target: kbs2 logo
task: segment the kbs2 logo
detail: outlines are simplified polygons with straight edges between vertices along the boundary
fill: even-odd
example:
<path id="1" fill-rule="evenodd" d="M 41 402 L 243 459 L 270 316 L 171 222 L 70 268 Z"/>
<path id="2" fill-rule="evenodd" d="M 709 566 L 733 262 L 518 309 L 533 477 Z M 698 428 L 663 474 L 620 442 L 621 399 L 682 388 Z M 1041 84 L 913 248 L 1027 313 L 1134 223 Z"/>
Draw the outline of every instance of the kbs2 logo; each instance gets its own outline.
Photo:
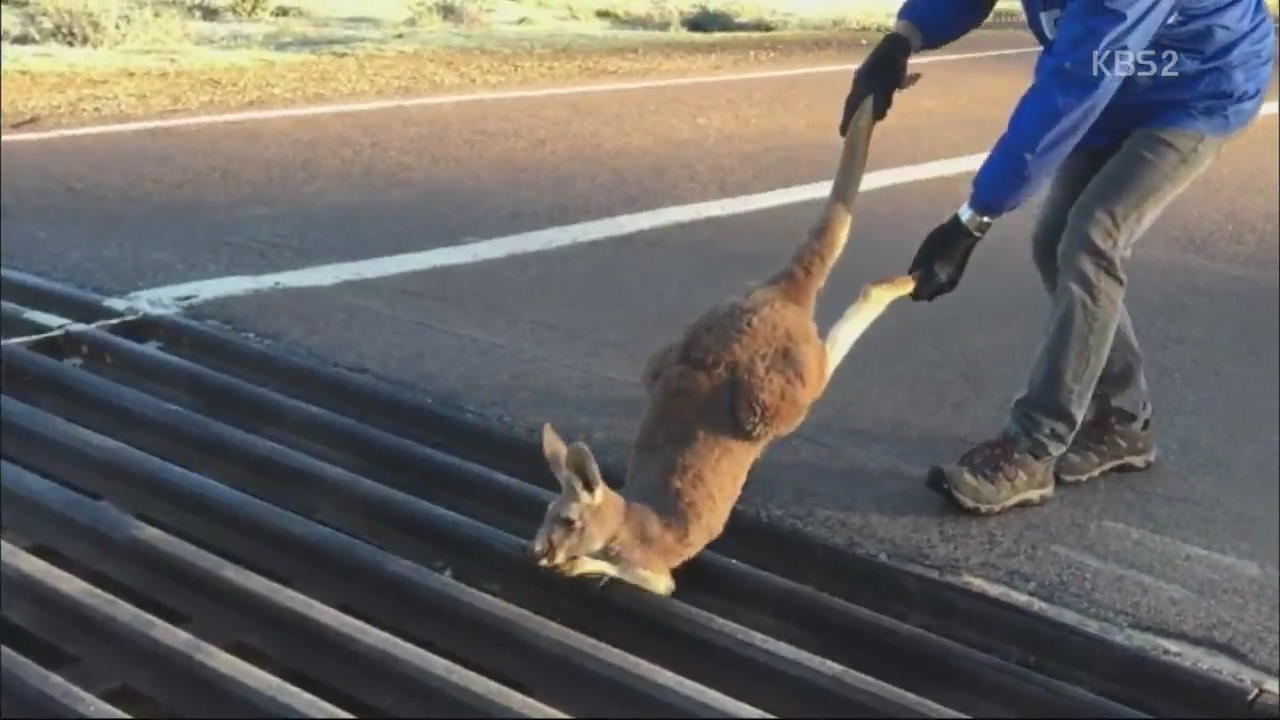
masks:
<path id="1" fill-rule="evenodd" d="M 1179 58 L 1175 50 L 1166 50 L 1158 53 L 1153 50 L 1130 51 L 1125 50 L 1094 51 L 1093 56 L 1092 72 L 1096 76 L 1101 75 L 1109 77 L 1175 77 L 1179 74 L 1174 68 Z"/>

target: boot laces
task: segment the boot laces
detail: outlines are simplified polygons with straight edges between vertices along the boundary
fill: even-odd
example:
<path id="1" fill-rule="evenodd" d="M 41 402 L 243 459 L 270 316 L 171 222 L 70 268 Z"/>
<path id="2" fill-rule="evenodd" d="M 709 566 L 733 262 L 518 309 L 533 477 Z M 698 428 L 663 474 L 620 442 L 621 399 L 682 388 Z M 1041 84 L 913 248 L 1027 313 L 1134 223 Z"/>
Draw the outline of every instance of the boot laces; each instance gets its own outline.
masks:
<path id="1" fill-rule="evenodd" d="M 999 437 L 982 443 L 976 446 L 963 455 L 960 460 L 961 464 L 971 468 L 976 471 L 985 474 L 991 471 L 1001 472 L 1013 463 L 1017 450 L 1012 440 L 1006 437 Z"/>

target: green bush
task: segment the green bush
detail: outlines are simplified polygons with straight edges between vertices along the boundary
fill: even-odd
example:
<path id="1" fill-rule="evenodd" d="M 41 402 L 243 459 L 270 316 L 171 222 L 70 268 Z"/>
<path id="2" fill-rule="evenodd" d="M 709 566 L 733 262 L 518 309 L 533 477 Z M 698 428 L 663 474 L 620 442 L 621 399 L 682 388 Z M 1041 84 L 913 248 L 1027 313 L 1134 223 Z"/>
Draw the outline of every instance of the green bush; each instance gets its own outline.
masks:
<path id="1" fill-rule="evenodd" d="M 245 19 L 259 18 L 267 15 L 271 8 L 271 0 L 231 0 L 228 8 L 232 15 L 238 18 Z"/>
<path id="2" fill-rule="evenodd" d="M 276 18 L 300 18 L 307 17 L 309 14 L 306 8 L 298 5 L 291 5 L 284 4 L 274 6 L 270 13 L 271 17 Z"/>
<path id="3" fill-rule="evenodd" d="M 123 45 L 167 45 L 186 40 L 188 36 L 185 18 L 175 8 L 146 0 L 34 0 L 25 4 L 22 38 L 5 38 L 15 42 L 50 42 L 75 47 L 113 47 Z"/>
<path id="4" fill-rule="evenodd" d="M 216 21 L 221 19 L 225 12 L 225 8 L 216 0 L 185 0 L 182 7 L 188 15 L 196 19 L 206 21 Z"/>
<path id="5" fill-rule="evenodd" d="M 429 27 L 443 24 L 469 27 L 481 25 L 486 21 L 489 9 L 486 3 L 478 0 L 415 0 L 411 6 L 409 24 L 417 26 Z"/>
<path id="6" fill-rule="evenodd" d="M 620 28 L 634 30 L 667 31 L 678 31 L 683 29 L 683 15 L 676 6 L 661 2 L 645 5 L 638 3 L 623 3 L 615 7 L 606 7 L 595 10 L 595 15 L 598 19 L 605 20 Z"/>
<path id="7" fill-rule="evenodd" d="M 704 6 L 685 16 L 683 23 L 684 27 L 691 32 L 704 33 L 743 32 L 771 32 L 777 29 L 777 25 L 771 21 L 760 18 L 747 20 L 742 19 L 729 10 L 712 8 Z"/>

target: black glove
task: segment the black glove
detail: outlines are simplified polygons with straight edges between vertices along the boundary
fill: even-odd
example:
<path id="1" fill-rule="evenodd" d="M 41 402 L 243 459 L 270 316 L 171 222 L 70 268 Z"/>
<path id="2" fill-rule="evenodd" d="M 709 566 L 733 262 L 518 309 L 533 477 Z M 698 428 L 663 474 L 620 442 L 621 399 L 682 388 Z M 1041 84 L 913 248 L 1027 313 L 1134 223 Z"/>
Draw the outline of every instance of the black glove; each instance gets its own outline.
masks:
<path id="1" fill-rule="evenodd" d="M 908 271 L 917 281 L 911 297 L 914 301 L 930 301 L 955 289 L 958 285 L 972 253 L 982 236 L 976 234 L 961 222 L 958 216 L 954 215 L 929 233 L 920 246 Z"/>
<path id="2" fill-rule="evenodd" d="M 894 92 L 907 86 L 906 68 L 911 51 L 911 41 L 904 35 L 894 32 L 886 35 L 855 71 L 850 92 L 847 96 L 839 129 L 840 137 L 845 136 L 853 115 L 866 97 L 874 96 L 873 111 L 876 122 L 883 120 L 891 106 Z"/>

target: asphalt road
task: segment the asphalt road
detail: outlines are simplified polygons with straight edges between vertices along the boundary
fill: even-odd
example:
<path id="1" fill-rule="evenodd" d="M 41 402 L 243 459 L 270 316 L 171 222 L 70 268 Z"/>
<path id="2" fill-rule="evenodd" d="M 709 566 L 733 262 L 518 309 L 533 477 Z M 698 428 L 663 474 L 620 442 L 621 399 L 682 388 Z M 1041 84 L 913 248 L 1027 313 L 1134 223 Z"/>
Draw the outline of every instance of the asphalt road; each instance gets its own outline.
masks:
<path id="1" fill-rule="evenodd" d="M 772 449 L 749 481 L 744 502 L 753 510 L 863 552 L 934 570 L 1140 642 L 1180 648 L 1206 660 L 1241 663 L 1274 676 L 1280 669 L 1280 519 L 1280 327 L 1276 116 L 1270 116 L 1237 140 L 1140 240 L 1131 262 L 1129 304 L 1149 362 L 1163 462 L 1154 470 L 1060 490 L 1048 506 L 982 519 L 960 516 L 923 486 L 923 470 L 997 430 L 1032 361 L 1047 305 L 1030 262 L 1028 235 L 1037 201 L 1000 222 L 980 248 L 959 291 L 931 305 L 896 305 L 858 344 L 802 430 Z M 838 149 L 834 123 L 849 75 L 841 72 L 591 94 L 506 100 L 3 144 L 3 264 L 113 294 L 191 280 L 289 269 L 453 245 L 482 238 L 829 179 Z M 774 271 L 803 237 L 820 204 L 805 202 L 531 254 L 379 279 L 214 301 L 189 311 L 468 406 L 525 432 L 550 419 L 567 436 L 586 437 L 603 457 L 620 458 L 643 403 L 636 378 L 646 355 L 703 309 Z M 987 151 L 1028 79 L 1033 54 L 932 63 L 875 134 L 870 169 L 889 168 Z M 969 174 L 893 185 L 863 195 L 849 248 L 824 295 L 821 322 L 830 323 L 866 280 L 903 271 L 921 237 L 965 199 Z M 1031 45 L 1020 32 L 975 37 L 945 52 Z"/>

